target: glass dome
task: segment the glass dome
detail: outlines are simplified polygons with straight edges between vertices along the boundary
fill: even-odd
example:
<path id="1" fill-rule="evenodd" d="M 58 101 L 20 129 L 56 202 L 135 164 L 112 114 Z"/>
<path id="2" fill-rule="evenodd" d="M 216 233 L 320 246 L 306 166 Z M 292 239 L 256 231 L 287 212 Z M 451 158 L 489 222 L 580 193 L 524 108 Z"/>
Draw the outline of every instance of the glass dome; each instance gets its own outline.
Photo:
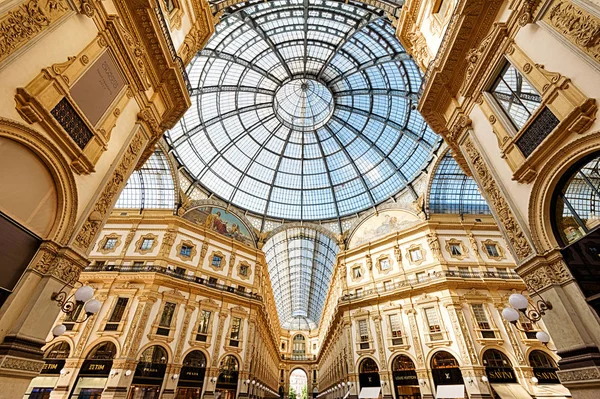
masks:
<path id="1" fill-rule="evenodd" d="M 360 3 L 317 0 L 276 0 L 265 2 L 248 2 L 230 7 L 205 48 L 196 55 L 188 70 L 193 87 L 192 106 L 177 126 L 167 132 L 166 137 L 179 161 L 199 184 L 225 201 L 259 215 L 285 220 L 324 220 L 355 214 L 389 199 L 411 183 L 423 170 L 440 144 L 440 139 L 427 125 L 415 109 L 421 78 L 418 68 L 396 38 L 394 29 L 381 10 Z"/>

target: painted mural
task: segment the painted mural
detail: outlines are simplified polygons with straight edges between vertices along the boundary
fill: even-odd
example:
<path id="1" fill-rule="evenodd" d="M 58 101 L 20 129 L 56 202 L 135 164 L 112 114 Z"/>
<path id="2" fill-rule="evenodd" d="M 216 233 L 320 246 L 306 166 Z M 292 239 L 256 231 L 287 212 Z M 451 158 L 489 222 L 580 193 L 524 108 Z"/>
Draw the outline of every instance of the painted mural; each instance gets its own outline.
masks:
<path id="1" fill-rule="evenodd" d="M 249 245 L 255 246 L 251 235 L 247 228 L 239 218 L 223 209 L 215 207 L 199 207 L 191 210 L 183 215 L 184 218 L 218 233 Z"/>
<path id="2" fill-rule="evenodd" d="M 367 219 L 356 229 L 351 238 L 349 247 L 356 247 L 392 233 L 400 231 L 418 223 L 422 221 L 418 217 L 409 212 L 400 210 L 382 211 L 377 215 Z"/>

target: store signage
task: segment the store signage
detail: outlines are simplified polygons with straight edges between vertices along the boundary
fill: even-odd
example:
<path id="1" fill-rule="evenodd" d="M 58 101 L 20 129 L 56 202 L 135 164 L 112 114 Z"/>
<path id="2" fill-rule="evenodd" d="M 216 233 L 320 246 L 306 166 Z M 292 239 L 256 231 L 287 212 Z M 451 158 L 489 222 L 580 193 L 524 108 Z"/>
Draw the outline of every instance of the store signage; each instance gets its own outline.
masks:
<path id="1" fill-rule="evenodd" d="M 393 377 L 395 385 L 418 385 L 418 379 L 416 374 L 414 370 L 405 370 L 401 371 L 393 371 Z"/>
<path id="2" fill-rule="evenodd" d="M 498 367 L 500 368 L 490 367 L 486 367 L 486 374 L 488 378 L 490 383 L 512 383 L 517 382 L 516 377 L 512 368 L 506 368 Z"/>
<path id="3" fill-rule="evenodd" d="M 64 368 L 65 362 L 64 358 L 59 360 L 46 360 L 46 361 L 40 373 L 41 374 L 51 375 L 56 374 L 60 374 L 60 371 Z"/>
<path id="4" fill-rule="evenodd" d="M 450 367 L 444 368 L 432 369 L 432 374 L 436 385 L 459 385 L 464 383 L 460 369 L 456 367 Z"/>
<path id="5" fill-rule="evenodd" d="M 139 363 L 136 369 L 135 377 L 157 378 L 163 379 L 166 369 L 166 364 L 156 363 Z"/>
<path id="6" fill-rule="evenodd" d="M 539 383 L 544 383 L 548 384 L 557 383 L 561 383 L 556 373 L 556 370 L 551 368 L 534 368 L 533 371 L 534 375 L 538 380 Z"/>
<path id="7" fill-rule="evenodd" d="M 108 375 L 112 367 L 112 360 L 86 360 L 83 364 L 80 371 L 80 375 Z"/>

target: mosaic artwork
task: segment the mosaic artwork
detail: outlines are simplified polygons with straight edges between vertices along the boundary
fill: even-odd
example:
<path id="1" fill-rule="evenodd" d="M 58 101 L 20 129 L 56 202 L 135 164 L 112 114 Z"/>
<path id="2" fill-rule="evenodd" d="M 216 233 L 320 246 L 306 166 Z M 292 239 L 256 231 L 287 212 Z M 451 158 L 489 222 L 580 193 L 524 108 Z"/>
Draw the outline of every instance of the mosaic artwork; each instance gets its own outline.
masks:
<path id="1" fill-rule="evenodd" d="M 392 233 L 400 231 L 418 223 L 421 221 L 418 217 L 409 212 L 400 210 L 391 210 L 382 212 L 364 221 L 355 231 L 351 236 L 350 247 L 355 247 Z"/>
<path id="2" fill-rule="evenodd" d="M 252 237 L 248 229 L 243 222 L 241 222 L 239 218 L 223 209 L 215 207 L 203 207 L 193 209 L 186 213 L 183 217 L 197 224 L 202 225 L 213 231 L 249 245 L 254 245 Z"/>

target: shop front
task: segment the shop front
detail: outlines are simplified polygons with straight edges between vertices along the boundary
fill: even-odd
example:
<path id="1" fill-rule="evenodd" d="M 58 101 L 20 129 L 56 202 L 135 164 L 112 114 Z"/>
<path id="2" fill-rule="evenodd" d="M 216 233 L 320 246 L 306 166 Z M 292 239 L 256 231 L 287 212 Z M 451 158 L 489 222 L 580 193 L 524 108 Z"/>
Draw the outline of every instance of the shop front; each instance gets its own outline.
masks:
<path id="1" fill-rule="evenodd" d="M 364 358 L 359 365 L 359 382 L 360 386 L 359 399 L 374 399 L 379 397 L 381 393 L 381 384 L 378 365 L 372 358 Z"/>
<path id="2" fill-rule="evenodd" d="M 392 373 L 394 388 L 396 395 L 396 399 L 421 399 L 421 395 L 414 363 L 407 355 L 399 355 L 392 361 Z"/>
<path id="3" fill-rule="evenodd" d="M 64 368 L 65 360 L 69 355 L 70 351 L 70 347 L 68 343 L 63 341 L 55 344 L 48 348 L 44 354 L 44 359 L 45 363 L 41 372 L 40 375 L 32 380 L 23 398 L 24 399 L 49 399 L 51 393 L 56 385 L 60 376 L 60 371 Z"/>
<path id="4" fill-rule="evenodd" d="M 78 399 L 100 399 L 110 373 L 116 352 L 116 346 L 111 342 L 104 342 L 94 347 L 88 355 L 82 365 L 69 398 Z"/>
<path id="5" fill-rule="evenodd" d="M 160 346 L 155 345 L 144 350 L 141 355 L 129 391 L 128 399 L 158 399 L 159 397 L 165 374 L 168 361 L 168 356 L 166 350 Z"/>
<path id="6" fill-rule="evenodd" d="M 529 363 L 533 370 L 533 374 L 536 380 L 536 384 L 534 386 L 534 392 L 536 399 L 548 399 L 546 398 L 562 399 L 571 397 L 570 391 L 561 384 L 557 374 L 558 368 L 556 363 L 550 355 L 540 350 L 533 350 L 528 357 Z"/>
<path id="7" fill-rule="evenodd" d="M 483 363 L 488 380 L 491 387 L 492 395 L 495 399 L 531 399 L 531 395 L 518 383 L 512 364 L 506 355 L 498 350 L 494 349 L 489 349 L 483 353 Z"/>
<path id="8" fill-rule="evenodd" d="M 215 393 L 215 399 L 236 399 L 238 381 L 239 365 L 238 360 L 232 355 L 227 355 L 222 360 L 220 364 Z"/>
<path id="9" fill-rule="evenodd" d="M 462 375 L 458 362 L 453 355 L 445 351 L 440 351 L 435 353 L 431 360 L 431 366 L 432 374 L 436 390 L 436 399 L 463 399 L 467 397 L 465 391 L 464 381 Z"/>
<path id="10" fill-rule="evenodd" d="M 196 350 L 189 353 L 184 359 L 182 368 L 179 375 L 176 399 L 201 399 L 202 392 L 206 369 L 206 358 L 203 352 Z"/>

